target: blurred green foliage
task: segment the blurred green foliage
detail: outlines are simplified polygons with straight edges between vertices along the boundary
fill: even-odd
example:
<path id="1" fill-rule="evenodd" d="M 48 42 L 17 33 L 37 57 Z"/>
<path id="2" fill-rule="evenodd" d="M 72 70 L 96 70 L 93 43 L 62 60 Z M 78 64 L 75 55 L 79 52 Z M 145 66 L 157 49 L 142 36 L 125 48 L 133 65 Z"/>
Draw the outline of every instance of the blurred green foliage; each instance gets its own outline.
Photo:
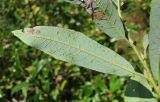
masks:
<path id="1" fill-rule="evenodd" d="M 46 25 L 63 27 L 72 29 L 83 32 L 93 39 L 104 45 L 109 47 L 113 49 L 126 58 L 136 67 L 141 67 L 137 59 L 133 57 L 133 52 L 127 52 L 131 49 L 126 47 L 128 46 L 119 40 L 117 43 L 110 43 L 114 40 L 104 34 L 93 24 L 92 19 L 85 9 L 74 5 L 71 5 L 61 0 L 0 0 L 0 102 L 8 102 L 18 100 L 25 100 L 28 102 L 51 102 L 94 102 L 123 102 L 123 95 L 125 90 L 126 78 L 120 78 L 116 76 L 104 74 L 89 70 L 63 62 L 56 60 L 45 54 L 33 48 L 27 46 L 20 41 L 11 34 L 11 30 L 39 25 Z M 148 24 L 149 4 L 150 4 L 149 0 L 128 0 L 127 3 L 127 9 L 123 11 L 127 26 L 129 30 L 136 42 L 140 43 L 141 38 L 147 31 L 143 29 L 148 28 Z M 129 57 L 134 58 L 131 61 Z M 139 30 L 142 33 L 138 33 Z M 138 17 L 136 16 L 142 14 Z M 141 49 L 141 45 L 139 48 Z"/>

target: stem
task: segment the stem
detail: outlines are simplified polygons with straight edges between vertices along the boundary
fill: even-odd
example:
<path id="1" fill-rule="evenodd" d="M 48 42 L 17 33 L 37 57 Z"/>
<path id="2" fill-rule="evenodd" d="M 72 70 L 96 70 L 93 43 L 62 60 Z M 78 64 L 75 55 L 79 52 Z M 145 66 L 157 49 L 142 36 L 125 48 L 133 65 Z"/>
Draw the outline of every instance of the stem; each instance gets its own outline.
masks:
<path id="1" fill-rule="evenodd" d="M 147 61 L 144 61 L 142 57 L 139 53 L 136 47 L 133 43 L 129 37 L 129 41 L 128 39 L 124 39 L 127 41 L 134 51 L 142 64 L 143 64 L 145 68 L 148 68 L 148 66 L 146 62 Z"/>
<path id="2" fill-rule="evenodd" d="M 118 13 L 120 17 L 121 18 L 122 18 L 121 11 L 120 0 L 118 0 Z"/>
<path id="3" fill-rule="evenodd" d="M 155 91 L 157 94 L 157 98 L 159 98 L 160 100 L 160 91 L 158 87 L 158 86 L 153 78 L 152 74 L 148 66 L 146 61 L 144 60 L 143 59 L 143 58 L 138 51 L 138 49 L 136 47 L 133 43 L 131 39 L 129 37 L 129 41 L 128 39 L 124 39 L 128 42 L 126 43 L 130 43 L 129 44 L 132 48 L 136 54 L 143 66 L 144 66 L 144 70 L 146 71 L 146 75 L 145 76 L 146 78 L 153 87 Z"/>
<path id="4" fill-rule="evenodd" d="M 149 77 L 147 78 L 150 83 L 153 87 L 154 89 L 157 94 L 157 98 L 160 99 L 160 92 L 159 88 L 156 83 L 152 76 L 153 75 L 149 72 L 148 71 Z"/>
<path id="5" fill-rule="evenodd" d="M 127 37 L 130 39 L 125 38 L 127 39 L 125 39 L 127 43 L 131 46 L 134 51 L 142 64 L 144 67 L 145 72 L 146 70 L 146 74 L 144 74 L 145 77 L 148 81 L 153 87 L 157 95 L 157 98 L 160 99 L 160 88 L 159 87 L 160 83 L 158 80 L 158 86 L 157 84 L 153 78 L 153 76 L 150 70 L 148 65 L 147 64 L 146 60 L 144 60 L 142 56 L 139 52 L 135 45 L 134 46 L 133 42 L 129 36 Z M 120 0 L 118 0 L 118 13 L 121 19 L 122 19 L 121 11 L 120 4 Z"/>

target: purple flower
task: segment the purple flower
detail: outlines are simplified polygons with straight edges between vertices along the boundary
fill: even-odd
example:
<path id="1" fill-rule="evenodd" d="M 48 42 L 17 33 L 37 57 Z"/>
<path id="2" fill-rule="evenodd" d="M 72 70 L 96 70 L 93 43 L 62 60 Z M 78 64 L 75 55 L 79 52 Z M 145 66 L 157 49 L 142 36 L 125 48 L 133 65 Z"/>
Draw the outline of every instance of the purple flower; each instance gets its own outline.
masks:
<path id="1" fill-rule="evenodd" d="M 85 3 L 85 7 L 88 13 L 89 11 L 89 14 L 93 14 L 93 0 L 86 0 Z"/>

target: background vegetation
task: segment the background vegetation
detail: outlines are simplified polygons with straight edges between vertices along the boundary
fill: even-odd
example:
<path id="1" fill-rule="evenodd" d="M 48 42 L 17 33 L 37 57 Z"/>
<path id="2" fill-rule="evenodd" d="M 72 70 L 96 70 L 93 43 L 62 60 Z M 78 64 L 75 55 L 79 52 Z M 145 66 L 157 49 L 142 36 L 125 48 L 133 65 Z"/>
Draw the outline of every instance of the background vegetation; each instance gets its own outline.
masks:
<path id="1" fill-rule="evenodd" d="M 123 98 L 126 85 L 127 81 L 127 78 L 120 78 L 116 76 L 104 74 L 89 70 L 76 66 L 57 60 L 33 48 L 27 46 L 11 34 L 11 31 L 17 29 L 26 27 L 30 27 L 38 25 L 46 25 L 63 27 L 72 29 L 83 32 L 93 39 L 102 44 L 109 47 L 117 52 L 127 59 L 132 63 L 135 68 L 141 68 L 141 65 L 130 48 L 122 41 L 115 41 L 104 34 L 97 28 L 95 26 L 90 15 L 84 10 L 86 9 L 61 1 L 63 0 L 0 0 L 0 102 L 14 102 L 27 100 L 25 101 L 30 102 L 45 102 L 43 101 L 50 102 L 50 101 L 57 102 L 119 102 L 123 102 Z M 123 11 L 123 15 L 128 31 L 132 34 L 132 38 L 136 43 L 138 48 L 142 51 L 144 50 L 142 46 L 143 36 L 148 33 L 148 23 L 150 7 L 150 0 L 129 0 L 123 2 L 126 4 L 122 6 Z M 129 59 L 132 58 L 133 60 Z"/>

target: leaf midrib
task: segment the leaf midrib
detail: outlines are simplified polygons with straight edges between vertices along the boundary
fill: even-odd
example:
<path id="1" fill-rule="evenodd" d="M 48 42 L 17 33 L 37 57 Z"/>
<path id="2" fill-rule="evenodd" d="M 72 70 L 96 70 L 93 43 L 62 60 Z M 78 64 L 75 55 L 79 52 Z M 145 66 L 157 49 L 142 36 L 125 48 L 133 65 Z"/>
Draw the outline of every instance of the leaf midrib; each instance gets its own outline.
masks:
<path id="1" fill-rule="evenodd" d="M 119 68 L 120 68 L 130 73 L 135 75 L 136 74 L 138 73 L 134 72 L 134 69 L 133 72 L 129 70 L 125 67 L 124 66 L 120 66 L 120 65 L 107 60 L 101 57 L 96 55 L 93 53 L 91 53 L 83 49 L 81 49 L 77 47 L 71 45 L 60 41 L 58 40 L 53 39 L 42 36 L 37 36 L 33 35 L 35 36 L 31 35 L 32 37 L 44 39 L 53 41 L 54 43 L 54 41 L 65 45 L 73 48 L 78 50 L 79 51 L 86 53 L 89 55 L 94 56 L 94 57 L 104 61 L 105 62 L 118 67 Z"/>

